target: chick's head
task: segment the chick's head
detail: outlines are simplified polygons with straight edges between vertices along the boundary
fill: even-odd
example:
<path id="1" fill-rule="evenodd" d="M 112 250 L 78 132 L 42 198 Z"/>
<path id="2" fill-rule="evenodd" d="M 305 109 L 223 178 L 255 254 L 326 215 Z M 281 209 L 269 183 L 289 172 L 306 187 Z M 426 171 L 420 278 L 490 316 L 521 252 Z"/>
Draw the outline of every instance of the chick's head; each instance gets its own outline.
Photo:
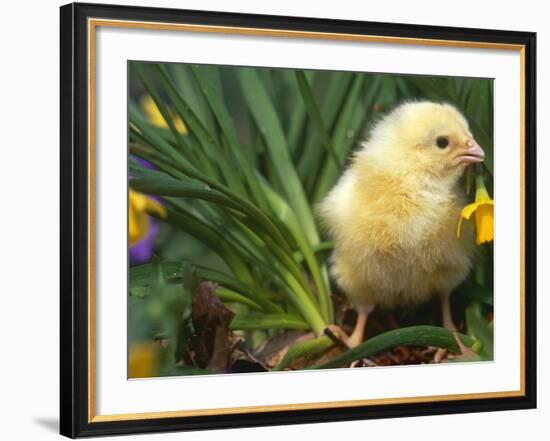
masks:
<path id="1" fill-rule="evenodd" d="M 468 164 L 483 161 L 485 156 L 484 152 L 474 138 L 464 117 L 456 108 L 449 104 L 429 102 L 411 102 L 400 105 L 379 122 L 371 132 L 371 138 L 366 148 L 392 167 L 396 171 L 404 173 L 420 173 L 455 180 L 459 178 Z"/>

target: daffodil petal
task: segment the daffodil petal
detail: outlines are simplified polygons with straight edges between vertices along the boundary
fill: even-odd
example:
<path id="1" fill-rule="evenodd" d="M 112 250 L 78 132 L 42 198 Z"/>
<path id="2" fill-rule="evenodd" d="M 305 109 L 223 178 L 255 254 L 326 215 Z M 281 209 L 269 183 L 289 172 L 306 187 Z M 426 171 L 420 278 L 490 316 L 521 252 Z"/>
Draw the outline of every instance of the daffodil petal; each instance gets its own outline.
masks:
<path id="1" fill-rule="evenodd" d="M 155 214 L 162 218 L 165 218 L 167 213 L 166 214 L 166 209 L 157 201 L 151 198 L 147 198 L 146 201 L 145 211 L 150 214 Z"/>
<path id="2" fill-rule="evenodd" d="M 167 214 L 165 208 L 157 201 L 143 194 L 130 189 L 129 194 L 129 205 L 128 214 L 129 240 L 131 247 L 146 237 L 149 227 L 148 214 L 156 215 L 161 218 L 165 218 Z"/>
<path id="3" fill-rule="evenodd" d="M 129 209 L 129 218 L 128 222 L 129 226 L 129 242 L 131 246 L 142 240 L 146 236 L 148 229 L 148 224 L 149 224 L 146 213 L 135 208 L 137 207 L 130 202 Z"/>
<path id="4" fill-rule="evenodd" d="M 479 203 L 475 202 L 465 206 L 462 210 L 461 214 L 461 218 L 465 218 L 465 219 L 469 220 L 471 216 L 477 209 L 479 205 Z"/>
<path id="5" fill-rule="evenodd" d="M 493 241 L 494 237 L 494 210 L 492 204 L 483 204 L 476 212 L 476 242 L 480 244 L 488 242 Z"/>
<path id="6" fill-rule="evenodd" d="M 183 135 L 187 134 L 188 132 L 187 128 L 184 122 L 179 115 L 177 115 L 173 117 L 174 126 L 175 128 L 178 132 L 179 133 Z"/>
<path id="7" fill-rule="evenodd" d="M 168 128 L 168 125 L 162 115 L 156 104 L 152 98 L 148 95 L 145 96 L 140 99 L 140 104 L 144 112 L 146 117 L 151 124 L 157 127 L 162 128 Z"/>
<path id="8" fill-rule="evenodd" d="M 129 352 L 128 365 L 128 374 L 129 378 L 146 378 L 154 376 L 156 373 L 158 360 L 156 351 L 152 343 L 146 343 L 145 342 L 132 345 Z"/>
<path id="9" fill-rule="evenodd" d="M 483 177 L 480 173 L 476 178 L 476 191 L 475 202 L 467 205 L 462 209 L 457 228 L 457 238 L 460 238 L 461 227 L 464 219 L 469 220 L 475 212 L 476 232 L 476 240 L 477 244 L 493 241 L 494 239 L 494 200 L 489 197 Z"/>
<path id="10" fill-rule="evenodd" d="M 153 125 L 160 128 L 168 128 L 169 126 L 167 122 L 164 118 L 158 107 L 154 101 L 150 96 L 146 95 L 140 101 L 141 108 L 142 108 L 148 121 Z M 180 134 L 184 135 L 188 133 L 187 127 L 182 119 L 178 114 L 174 114 L 170 109 L 168 109 L 175 128 Z"/>

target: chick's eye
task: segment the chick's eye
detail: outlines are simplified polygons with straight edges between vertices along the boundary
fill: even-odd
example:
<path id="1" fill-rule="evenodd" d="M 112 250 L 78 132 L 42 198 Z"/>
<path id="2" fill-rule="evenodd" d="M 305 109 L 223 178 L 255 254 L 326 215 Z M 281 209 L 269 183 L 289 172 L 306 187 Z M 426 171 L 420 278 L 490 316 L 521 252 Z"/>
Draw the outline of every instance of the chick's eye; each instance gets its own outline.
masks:
<path id="1" fill-rule="evenodd" d="M 436 143 L 439 148 L 445 148 L 449 145 L 449 141 L 448 137 L 444 136 L 441 136 L 436 139 Z"/>

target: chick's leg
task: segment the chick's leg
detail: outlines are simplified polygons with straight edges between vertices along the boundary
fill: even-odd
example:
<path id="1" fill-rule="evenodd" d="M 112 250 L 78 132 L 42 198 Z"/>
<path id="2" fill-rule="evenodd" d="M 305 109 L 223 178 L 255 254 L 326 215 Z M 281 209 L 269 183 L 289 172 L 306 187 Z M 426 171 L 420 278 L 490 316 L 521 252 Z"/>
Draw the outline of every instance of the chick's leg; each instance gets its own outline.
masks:
<path id="1" fill-rule="evenodd" d="M 344 343 L 350 348 L 353 348 L 359 345 L 363 340 L 364 335 L 366 327 L 368 316 L 374 308 L 373 306 L 358 306 L 357 309 L 357 318 L 355 326 L 352 334 L 344 339 Z"/>
<path id="2" fill-rule="evenodd" d="M 453 332 L 457 330 L 452 318 L 451 306 L 450 297 L 450 293 L 440 294 L 441 307 L 442 317 L 443 326 L 447 329 Z"/>
<path id="3" fill-rule="evenodd" d="M 452 318 L 450 298 L 450 293 L 440 295 L 441 303 L 442 316 L 443 326 L 452 332 L 462 355 L 474 355 L 471 349 L 466 347 L 462 342 L 459 337 L 457 329 L 454 323 Z M 446 349 L 441 348 L 437 350 L 437 351 L 434 357 L 434 361 L 439 362 L 445 357 L 446 357 L 448 352 Z"/>
<path id="4" fill-rule="evenodd" d="M 456 327 L 452 318 L 451 306 L 450 297 L 450 293 L 443 293 L 439 295 L 441 304 L 441 310 L 443 326 L 452 332 L 456 332 Z M 439 363 L 447 357 L 448 353 L 447 349 L 443 348 L 437 348 L 434 357 L 434 362 Z"/>

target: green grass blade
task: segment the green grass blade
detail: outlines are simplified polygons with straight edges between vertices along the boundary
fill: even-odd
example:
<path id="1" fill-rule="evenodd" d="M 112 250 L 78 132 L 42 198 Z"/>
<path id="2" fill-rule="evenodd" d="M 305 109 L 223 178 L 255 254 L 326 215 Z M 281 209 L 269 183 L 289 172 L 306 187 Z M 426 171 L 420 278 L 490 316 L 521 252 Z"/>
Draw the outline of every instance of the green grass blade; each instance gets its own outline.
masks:
<path id="1" fill-rule="evenodd" d="M 228 186 L 235 192 L 243 196 L 247 195 L 239 173 L 236 171 L 237 169 L 233 163 L 233 158 L 226 155 L 225 160 L 220 160 L 220 154 L 224 151 L 223 146 L 218 144 L 214 134 L 210 133 L 197 116 L 190 106 L 178 92 L 168 75 L 164 66 L 155 64 L 153 67 L 159 81 L 170 98 L 174 105 L 176 110 L 188 127 L 189 131 L 195 135 L 202 145 L 211 161 L 219 166 Z"/>
<path id="2" fill-rule="evenodd" d="M 183 157 L 181 153 L 176 149 L 165 139 L 149 124 L 137 115 L 137 111 L 130 107 L 130 121 L 138 130 L 130 127 L 130 135 L 143 142 L 144 141 L 152 148 L 169 158 L 175 161 L 180 161 Z"/>
<path id="3" fill-rule="evenodd" d="M 269 187 L 263 180 L 262 183 L 267 199 L 271 206 L 272 210 L 286 227 L 297 245 L 308 266 L 318 293 L 318 298 L 322 316 L 328 323 L 332 323 L 333 319 L 333 310 L 330 297 L 328 279 L 324 278 L 322 274 L 322 267 L 317 260 L 310 244 L 304 237 L 297 217 L 293 211 L 283 199 L 273 191 Z"/>
<path id="4" fill-rule="evenodd" d="M 258 286 L 253 283 L 248 283 L 216 270 L 193 264 L 189 264 L 193 274 L 193 276 L 200 280 L 213 282 L 238 293 L 259 304 L 265 312 L 271 312 L 282 313 L 283 309 L 279 305 L 272 302 L 268 297 L 273 297 L 272 292 L 264 288 Z"/>
<path id="5" fill-rule="evenodd" d="M 150 180 L 144 182 L 141 180 L 132 181 L 132 186 L 141 186 L 142 191 L 146 193 L 163 195 L 168 196 L 178 196 L 185 197 L 190 195 L 190 191 L 194 192 L 195 197 L 208 197 L 215 198 L 219 203 L 226 204 L 248 215 L 252 218 L 256 220 L 257 224 L 279 244 L 289 255 L 293 254 L 287 241 L 272 220 L 254 205 L 222 185 L 203 176 L 195 170 L 184 168 L 184 174 L 186 170 L 189 175 L 198 179 L 207 185 L 200 191 L 200 187 L 196 185 L 192 185 L 175 179 L 162 179 L 154 182 Z M 145 159 L 150 158 L 154 164 L 162 163 L 159 159 L 144 155 Z M 225 198 L 220 198 L 218 192 L 226 196 Z M 219 190 L 215 192 L 211 190 Z"/>
<path id="6" fill-rule="evenodd" d="M 256 121 L 258 127 L 265 139 L 270 160 L 285 192 L 287 199 L 301 221 L 305 235 L 312 244 L 319 243 L 319 235 L 315 225 L 313 214 L 308 203 L 304 190 L 294 167 L 285 136 L 275 109 L 266 90 L 261 81 L 255 69 L 241 69 L 239 75 L 242 89 L 250 110 Z"/>
<path id="7" fill-rule="evenodd" d="M 262 311 L 262 307 L 257 303 L 242 295 L 232 290 L 223 287 L 219 287 L 215 290 L 217 295 L 224 303 L 227 302 L 231 303 L 232 302 L 240 303 L 244 305 L 248 306 L 255 310 Z"/>
<path id="8" fill-rule="evenodd" d="M 292 157 L 296 160 L 299 156 L 303 142 L 305 142 L 304 137 L 308 120 L 307 114 L 303 100 L 299 96 L 299 91 L 294 81 L 289 81 L 292 88 L 289 92 L 290 96 L 294 97 L 293 102 L 288 107 L 288 112 L 292 115 L 286 132 L 286 136 Z M 312 71 L 307 71 L 305 74 L 308 82 L 314 83 L 316 76 L 316 72 Z M 289 76 L 292 77 L 292 73 L 288 72 Z"/>
<path id="9" fill-rule="evenodd" d="M 359 117 L 364 120 L 364 115 L 358 115 L 357 110 L 365 77 L 364 75 L 357 75 L 353 81 L 351 88 L 333 133 L 334 146 L 336 147 L 339 158 L 343 160 L 348 156 L 354 138 L 350 138 L 349 134 L 354 132 L 354 118 Z M 332 187 L 340 175 L 339 169 L 331 162 L 326 162 L 317 180 L 313 200 L 314 204 L 318 204 Z"/>
<path id="10" fill-rule="evenodd" d="M 325 84 L 323 84 L 325 92 L 321 104 L 321 115 L 326 124 L 329 131 L 332 131 L 339 114 L 345 101 L 346 95 L 354 75 L 355 74 L 344 73 L 339 73 Z M 318 132 L 310 130 L 300 153 L 298 163 L 298 172 L 303 182 L 311 181 L 313 186 L 314 178 L 320 166 L 326 161 L 325 154 L 325 150 L 317 148 L 322 141 Z M 308 194 L 311 194 L 311 188 L 308 188 Z"/>
<path id="11" fill-rule="evenodd" d="M 273 314 L 255 314 L 252 313 L 244 315 L 237 314 L 230 324 L 230 329 L 235 330 L 251 330 L 264 329 L 268 330 L 275 329 L 288 329 L 307 330 L 311 327 L 301 318 L 296 316 Z"/>
<path id="12" fill-rule="evenodd" d="M 151 277 L 153 269 L 153 265 L 149 263 L 144 265 L 133 266 L 129 268 L 129 282 L 130 288 L 136 287 L 147 286 L 150 284 Z M 180 283 L 181 281 L 182 262 L 175 262 L 163 261 L 161 264 L 164 279 L 168 284 L 173 283 Z"/>
<path id="13" fill-rule="evenodd" d="M 200 219 L 188 213 L 174 211 L 171 207 L 167 207 L 167 211 L 168 215 L 164 221 L 192 235 L 218 254 L 224 261 L 236 276 L 249 284 L 253 284 L 253 278 L 248 268 L 247 264 L 237 253 L 232 245 L 224 236 Z"/>
<path id="14" fill-rule="evenodd" d="M 172 135 L 177 143 L 180 147 L 180 149 L 183 149 L 184 145 L 182 138 L 182 136 L 178 131 L 175 126 L 173 118 L 164 102 L 160 97 L 160 96 L 155 89 L 151 84 L 147 78 L 146 72 L 144 70 L 144 65 L 140 64 L 136 64 L 136 68 L 138 72 L 138 76 L 147 92 L 151 97 L 156 106 L 160 112 L 164 120 L 167 124 Z"/>
<path id="15" fill-rule="evenodd" d="M 130 181 L 130 186 L 137 191 L 148 194 L 164 196 L 181 197 L 186 197 L 199 199 L 211 202 L 246 213 L 246 210 L 239 204 L 233 200 L 219 192 L 203 184 L 190 181 L 184 181 L 168 178 L 148 178 L 134 179 Z"/>
<path id="16" fill-rule="evenodd" d="M 205 98 L 209 105 L 230 145 L 231 152 L 235 157 L 247 181 L 249 190 L 260 207 L 266 208 L 265 198 L 259 188 L 255 173 L 249 159 L 245 156 L 243 148 L 240 141 L 233 121 L 223 100 L 223 91 L 221 87 L 221 81 L 218 70 L 211 67 L 197 66 L 193 66 L 192 70 Z"/>
<path id="17" fill-rule="evenodd" d="M 176 87 L 177 91 L 188 104 L 191 109 L 193 109 L 198 118 L 206 129 L 211 134 L 217 134 L 217 130 L 213 115 L 197 84 L 191 71 L 191 65 L 173 64 L 167 65 L 167 72 Z"/>
<path id="18" fill-rule="evenodd" d="M 460 352 L 459 348 L 452 332 L 443 328 L 432 326 L 413 326 L 411 327 L 396 329 L 378 335 L 364 342 L 358 346 L 344 353 L 325 363 L 314 367 L 319 369 L 334 368 L 346 365 L 360 359 L 367 358 L 397 346 L 432 346 L 444 348 L 454 352 Z M 468 347 L 473 346 L 475 340 L 468 336 L 459 333 L 460 340 Z"/>
<path id="19" fill-rule="evenodd" d="M 480 342 L 480 350 L 479 355 L 484 360 L 493 360 L 493 327 L 492 322 L 490 322 L 483 316 L 481 303 L 476 302 L 472 302 L 466 309 L 465 315 L 468 333 L 471 337 Z"/>
<path id="20" fill-rule="evenodd" d="M 333 146 L 333 142 L 323 119 L 317 103 L 316 102 L 309 84 L 303 71 L 297 70 L 295 72 L 296 80 L 298 84 L 300 92 L 309 115 L 316 126 L 322 138 L 322 143 L 325 147 L 330 157 L 341 172 L 343 169 L 343 162 L 337 156 Z"/>
<path id="21" fill-rule="evenodd" d="M 316 358 L 335 345 L 334 343 L 328 336 L 323 336 L 317 338 L 304 341 L 296 344 L 288 349 L 283 358 L 272 370 L 275 371 L 281 371 L 287 368 L 296 360 L 303 358 L 311 360 Z"/>

